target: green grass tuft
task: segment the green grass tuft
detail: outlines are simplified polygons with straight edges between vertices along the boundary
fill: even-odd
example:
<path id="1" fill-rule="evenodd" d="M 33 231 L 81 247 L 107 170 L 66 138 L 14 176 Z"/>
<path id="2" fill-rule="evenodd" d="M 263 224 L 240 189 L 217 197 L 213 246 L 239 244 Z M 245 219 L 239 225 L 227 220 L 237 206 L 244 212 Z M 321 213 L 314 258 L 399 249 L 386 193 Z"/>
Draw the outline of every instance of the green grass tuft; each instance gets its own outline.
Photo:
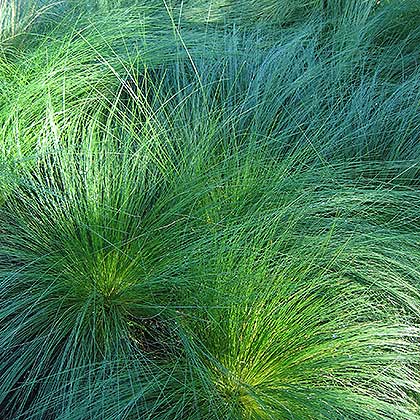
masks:
<path id="1" fill-rule="evenodd" d="M 7 420 L 147 419 L 152 420 L 414 420 L 419 418 L 418 323 L 420 318 L 419 187 L 419 81 L 416 2 L 372 2 L 207 2 L 68 2 L 0 3 L 0 418 Z"/>

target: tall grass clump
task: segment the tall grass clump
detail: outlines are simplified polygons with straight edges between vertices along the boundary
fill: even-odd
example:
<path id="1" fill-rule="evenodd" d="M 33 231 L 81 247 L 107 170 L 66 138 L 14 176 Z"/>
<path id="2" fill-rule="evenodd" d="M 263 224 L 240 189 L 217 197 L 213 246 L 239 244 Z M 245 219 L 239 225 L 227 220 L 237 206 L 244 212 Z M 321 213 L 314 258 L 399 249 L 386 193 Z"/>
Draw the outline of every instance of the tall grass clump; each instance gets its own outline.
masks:
<path id="1" fill-rule="evenodd" d="M 171 262 L 180 258 L 184 227 L 182 215 L 183 197 L 175 200 L 165 192 L 170 187 L 164 155 L 160 153 L 158 145 L 128 143 L 117 149 L 114 137 L 96 138 L 92 127 L 82 133 L 86 141 L 68 143 L 66 149 L 43 160 L 37 172 L 17 188 L 12 199 L 2 209 L 4 225 L 2 248 L 2 292 L 6 301 L 15 301 L 15 305 L 4 307 L 2 314 L 2 386 L 1 395 L 4 416 L 9 412 L 12 418 L 37 418 L 61 415 L 80 404 L 82 395 L 95 388 L 101 377 L 104 385 L 108 376 L 115 372 L 109 388 L 123 386 L 132 386 L 142 402 L 141 394 L 149 387 L 152 396 L 161 392 L 170 378 L 183 373 L 178 353 L 182 353 L 171 301 L 179 286 L 178 271 L 183 268 Z M 38 221 L 34 225 L 28 216 L 32 213 Z M 38 263 L 31 268 L 34 256 L 39 255 Z M 102 400 L 106 396 L 101 384 Z M 150 404 L 146 394 L 144 404 Z M 16 267 L 24 270 L 19 274 Z"/>
<path id="2" fill-rule="evenodd" d="M 316 267 L 318 256 L 300 244 L 298 253 L 284 253 L 284 244 L 272 243 L 269 253 L 265 242 L 257 260 L 255 247 L 246 258 L 247 246 L 230 244 L 222 248 L 222 254 L 210 265 L 208 260 L 199 265 L 200 269 L 213 276 L 205 295 L 212 296 L 213 307 L 204 309 L 194 325 L 193 336 L 201 354 L 200 369 L 206 369 L 206 378 L 211 383 L 204 418 L 254 419 L 295 418 L 300 419 L 413 418 L 413 401 L 408 396 L 415 381 L 410 367 L 405 362 L 411 334 L 416 334 L 409 325 L 394 324 L 391 306 L 385 305 L 366 293 L 367 285 L 357 284 L 343 270 L 337 269 L 338 252 L 328 253 L 333 260 L 323 267 Z M 276 249 L 281 250 L 282 262 L 277 262 Z M 393 370 L 397 374 L 398 392 L 395 387 Z M 306 259 L 301 258 L 302 249 L 306 249 Z M 313 245 L 310 239 L 305 245 Z M 405 380 L 400 376 L 405 371 Z M 386 371 L 387 379 L 381 376 Z M 321 238 L 311 238 L 318 242 Z"/>
<path id="3" fill-rule="evenodd" d="M 285 164 L 280 172 L 261 151 L 249 149 L 231 157 L 209 157 L 203 140 L 203 154 L 194 161 L 171 157 L 167 144 L 157 137 L 114 136 L 111 125 L 107 137 L 96 133 L 96 122 L 84 132 L 82 143 L 73 140 L 40 163 L 39 169 L 16 188 L 12 199 L 1 208 L 2 228 L 2 312 L 1 405 L 5 418 L 101 418 L 290 418 L 387 418 L 412 419 L 416 409 L 412 395 L 419 390 L 414 367 L 417 329 L 412 322 L 418 315 L 415 254 L 411 263 L 389 253 L 388 234 L 399 239 L 401 247 L 411 249 L 402 229 L 391 230 L 372 207 L 372 193 L 354 186 L 351 194 L 361 200 L 360 209 L 345 201 L 350 189 L 328 187 L 325 176 L 314 169 L 300 174 Z M 404 204 L 396 196 L 397 215 Z M 372 232 L 378 232 L 378 241 L 371 241 Z M 366 222 L 358 220 L 366 213 Z"/>
<path id="4" fill-rule="evenodd" d="M 151 419 L 156 420 L 382 420 L 414 420 L 420 418 L 419 343 L 420 296 L 419 209 L 419 70 L 416 59 L 415 4 L 335 1 L 317 2 L 136 2 L 82 1 L 36 4 L 50 9 L 21 39 L 14 36 L 1 45 L 0 74 L 0 419 L 11 420 Z M 397 30 L 399 17 L 406 22 L 404 33 Z"/>

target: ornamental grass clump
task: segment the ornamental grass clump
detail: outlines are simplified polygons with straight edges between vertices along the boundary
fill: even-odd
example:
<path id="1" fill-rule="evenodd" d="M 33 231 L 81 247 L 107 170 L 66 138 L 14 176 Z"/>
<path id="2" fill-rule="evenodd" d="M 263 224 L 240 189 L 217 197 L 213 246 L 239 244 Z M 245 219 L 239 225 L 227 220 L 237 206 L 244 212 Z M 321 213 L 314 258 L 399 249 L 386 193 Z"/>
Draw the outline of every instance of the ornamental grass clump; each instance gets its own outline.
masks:
<path id="1" fill-rule="evenodd" d="M 81 144 L 76 139 L 63 150 L 40 161 L 38 169 L 15 190 L 13 198 L 2 207 L 2 295 L 9 304 L 2 310 L 2 356 L 1 369 L 3 378 L 1 390 L 3 413 L 11 413 L 12 418 L 39 418 L 51 412 L 57 415 L 71 407 L 73 400 L 80 402 L 80 395 L 109 373 L 121 371 L 122 377 L 127 367 L 138 374 L 145 369 L 148 387 L 155 375 L 159 376 L 167 364 L 178 364 L 179 340 L 172 301 L 178 288 L 177 271 L 183 268 L 171 263 L 181 246 L 184 227 L 181 217 L 183 197 L 171 204 L 172 197 L 166 194 L 170 182 L 159 167 L 164 161 L 155 145 L 139 144 L 117 148 L 113 138 L 97 139 L 90 128 L 84 133 L 86 141 Z M 141 377 L 132 378 L 131 374 L 125 381 L 139 382 Z M 169 365 L 167 373 L 169 379 L 173 367 Z M 113 379 L 119 384 L 119 374 Z"/>
<path id="2" fill-rule="evenodd" d="M 269 3 L 241 2 L 204 4 L 191 2 L 113 3 L 107 1 L 81 2 L 71 0 L 52 5 L 22 36 L 8 38 L 0 47 L 0 419 L 13 420 L 147 419 L 152 420 L 419 420 L 419 342 L 420 297 L 419 208 L 419 71 L 416 59 L 414 3 L 351 5 L 347 2 Z M 381 16 L 394 23 L 397 14 L 408 22 L 403 35 L 391 28 L 380 32 Z"/>
<path id="3" fill-rule="evenodd" d="M 259 419 L 290 418 L 306 419 L 315 418 L 329 419 L 354 418 L 412 418 L 413 403 L 408 396 L 414 383 L 414 378 L 406 359 L 416 332 L 409 324 L 395 322 L 392 305 L 385 304 L 368 292 L 369 286 L 353 280 L 339 264 L 341 250 L 330 251 L 327 242 L 321 243 L 331 259 L 329 266 L 317 267 L 319 248 L 311 247 L 312 241 L 308 241 L 304 259 L 301 248 L 284 253 L 284 238 L 280 237 L 277 242 L 265 239 L 247 255 L 248 246 L 234 242 L 221 248 L 221 254 L 211 264 L 207 259 L 199 268 L 213 274 L 206 295 L 212 297 L 212 307 L 201 310 L 192 332 L 201 360 L 213 393 L 205 410 L 204 418 Z M 398 390 L 392 384 L 397 375 Z M 280 249 L 284 262 L 278 263 Z M 196 318 L 198 312 L 191 312 L 191 317 Z M 404 380 L 400 375 L 403 371 L 406 376 Z M 224 273 L 219 275 L 223 265 Z"/>
<path id="4" fill-rule="evenodd" d="M 205 155 L 174 165 L 157 137 L 147 144 L 146 139 L 102 137 L 94 121 L 79 142 L 76 138 L 40 162 L 37 170 L 22 181 L 1 209 L 2 229 L 1 259 L 2 305 L 1 405 L 5 418 L 82 418 L 86 415 L 109 418 L 289 418 L 292 414 L 298 418 L 383 418 L 412 419 L 415 407 L 412 395 L 418 391 L 415 363 L 418 308 L 418 291 L 415 286 L 416 257 L 404 263 L 400 256 L 390 259 L 387 235 L 392 234 L 408 252 L 410 243 L 402 229 L 392 230 L 373 207 L 372 192 L 353 183 L 352 196 L 360 200 L 360 207 L 345 199 L 351 188 L 345 185 L 346 173 L 336 167 L 336 180 L 342 172 L 341 190 L 328 186 L 327 177 L 315 169 L 282 168 L 281 173 L 261 150 L 238 152 L 236 163 L 219 155 L 219 163 Z M 401 212 L 403 196 L 393 199 L 396 216 Z M 201 177 L 194 169 L 198 161 Z M 366 223 L 358 220 L 366 212 Z M 377 241 L 370 239 L 376 231 Z"/>

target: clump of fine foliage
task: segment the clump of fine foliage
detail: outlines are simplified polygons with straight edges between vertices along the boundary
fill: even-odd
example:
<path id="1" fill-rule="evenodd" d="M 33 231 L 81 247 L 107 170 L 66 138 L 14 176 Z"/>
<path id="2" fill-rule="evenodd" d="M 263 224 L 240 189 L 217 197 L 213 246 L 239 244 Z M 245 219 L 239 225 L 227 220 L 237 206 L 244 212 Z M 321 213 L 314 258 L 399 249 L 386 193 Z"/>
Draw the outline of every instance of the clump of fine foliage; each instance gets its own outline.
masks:
<path id="1" fill-rule="evenodd" d="M 409 0 L 371 1 L 144 1 L 0 1 L 0 418 L 6 420 L 145 420 L 420 420 L 419 334 L 420 306 L 420 73 L 419 58 L 420 12 L 418 2 Z"/>

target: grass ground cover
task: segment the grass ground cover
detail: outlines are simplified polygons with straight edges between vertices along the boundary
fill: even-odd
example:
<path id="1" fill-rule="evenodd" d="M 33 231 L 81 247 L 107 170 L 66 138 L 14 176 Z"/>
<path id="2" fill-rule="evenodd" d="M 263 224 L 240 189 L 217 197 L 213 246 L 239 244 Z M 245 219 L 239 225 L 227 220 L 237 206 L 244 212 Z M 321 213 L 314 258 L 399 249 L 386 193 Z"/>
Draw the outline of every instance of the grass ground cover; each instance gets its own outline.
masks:
<path id="1" fill-rule="evenodd" d="M 368 2 L 327 1 L 299 2 L 87 2 L 0 2 L 0 417 L 6 420 L 25 419 L 307 420 L 420 419 L 418 322 L 420 315 L 419 123 L 418 4 L 412 1 Z"/>

